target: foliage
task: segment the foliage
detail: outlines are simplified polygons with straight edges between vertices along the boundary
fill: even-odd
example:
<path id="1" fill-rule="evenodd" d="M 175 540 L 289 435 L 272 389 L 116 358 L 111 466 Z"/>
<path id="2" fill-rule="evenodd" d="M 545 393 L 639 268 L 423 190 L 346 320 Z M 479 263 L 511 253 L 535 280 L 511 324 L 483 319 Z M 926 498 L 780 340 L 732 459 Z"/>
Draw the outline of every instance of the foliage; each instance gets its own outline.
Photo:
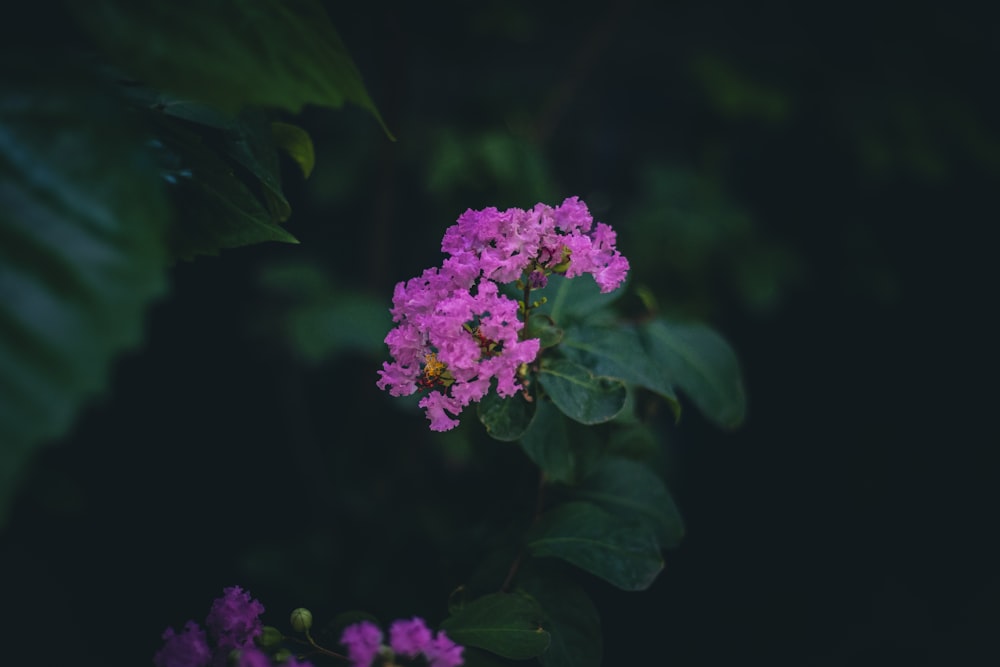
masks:
<path id="1" fill-rule="evenodd" d="M 110 362 L 118 353 L 138 343 L 148 305 L 163 292 L 168 264 L 264 241 L 298 242 L 282 225 L 292 213 L 280 183 L 279 150 L 286 152 L 308 177 L 315 158 L 308 133 L 274 115 L 281 110 L 296 112 L 308 103 L 337 109 L 349 100 L 380 118 L 340 38 L 315 0 L 255 3 L 233 0 L 163 5 L 109 0 L 85 6 L 69 3 L 75 22 L 65 26 L 64 45 L 9 41 L 0 74 L 0 290 L 0 526 L 22 470 L 34 448 L 65 433 L 82 403 L 105 387 Z M 239 16 L 242 30 L 215 29 Z"/>
<path id="2" fill-rule="evenodd" d="M 264 241 L 299 242 L 284 226 L 293 212 L 282 185 L 281 154 L 308 179 L 316 163 L 311 135 L 284 116 L 308 105 L 338 108 L 348 101 L 370 112 L 389 134 L 339 36 L 315 0 L 251 2 L 240 0 L 149 6 L 105 0 L 85 10 L 73 6 L 71 30 L 88 55 L 79 65 L 67 52 L 15 44 L 18 58 L 33 65 L 0 72 L 0 289 L 0 520 L 33 449 L 66 433 L 81 405 L 104 389 L 113 357 L 138 343 L 148 306 L 164 292 L 169 265 Z M 688 400 L 711 422 L 723 428 L 737 428 L 745 418 L 746 400 L 736 355 L 722 337 L 702 325 L 675 321 L 648 307 L 638 315 L 623 316 L 602 278 L 566 278 L 569 257 L 549 256 L 544 288 L 519 285 L 526 335 L 542 352 L 538 359 L 517 369 L 521 392 L 502 391 L 498 375 L 476 410 L 489 437 L 516 444 L 539 475 L 534 514 L 519 521 L 506 574 L 468 599 L 454 597 L 440 628 L 468 650 L 468 665 L 532 660 L 546 667 L 598 666 L 603 650 L 598 609 L 579 579 L 586 576 L 627 592 L 648 589 L 664 567 L 663 552 L 680 544 L 685 526 L 668 488 L 648 460 L 653 430 L 635 408 L 639 398 L 664 402 L 676 420 Z M 337 287 L 322 272 L 302 264 L 272 267 L 260 280 L 276 299 L 276 326 L 303 360 L 314 364 L 346 351 L 374 354 L 389 319 L 380 301 Z M 536 146 L 494 134 L 476 140 L 445 132 L 427 182 L 439 194 L 448 185 L 475 188 L 499 173 L 501 180 L 543 196 L 553 189 Z M 475 329 L 485 354 L 501 355 L 504 347 Z M 771 99 L 761 114 L 780 117 L 784 107 Z M 217 31 L 230 17 L 239 17 L 238 30 Z M 427 372 L 424 381 L 455 382 L 453 378 Z M 705 65 L 713 80 L 730 73 Z M 213 650 L 230 649 L 213 635 Z"/>

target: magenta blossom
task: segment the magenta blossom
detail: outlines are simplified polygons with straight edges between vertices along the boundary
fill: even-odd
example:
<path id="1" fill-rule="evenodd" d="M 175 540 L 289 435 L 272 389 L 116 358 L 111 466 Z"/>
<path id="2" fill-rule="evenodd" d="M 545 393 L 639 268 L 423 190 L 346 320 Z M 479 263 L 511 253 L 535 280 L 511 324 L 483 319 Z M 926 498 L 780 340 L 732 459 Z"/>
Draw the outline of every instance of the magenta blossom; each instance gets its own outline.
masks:
<path id="1" fill-rule="evenodd" d="M 237 586 L 224 589 L 223 596 L 214 601 L 205 622 L 207 628 L 216 645 L 214 664 L 218 667 L 224 667 L 229 653 L 234 649 L 241 649 L 252 646 L 254 638 L 262 633 L 262 624 L 259 617 L 264 611 L 264 605 Z"/>
<path id="2" fill-rule="evenodd" d="M 491 207 L 480 211 L 468 210 L 445 233 L 442 243 L 442 251 L 461 261 L 466 266 L 478 265 L 482 277 L 503 284 L 519 279 L 523 272 L 538 269 L 563 273 L 570 278 L 590 273 L 604 293 L 615 290 L 622 282 L 629 268 L 628 261 L 615 249 L 615 235 L 609 226 L 599 223 L 595 226 L 587 206 L 576 197 L 569 197 L 556 208 L 540 203 L 530 210 L 512 209 L 501 211 Z M 568 267 L 561 266 L 568 261 Z"/>
<path id="3" fill-rule="evenodd" d="M 164 642 L 163 646 L 153 659 L 155 667 L 207 667 L 211 661 L 211 651 L 208 645 L 205 632 L 193 621 L 187 621 L 183 633 L 176 633 L 173 628 L 167 628 L 162 635 Z"/>
<path id="4" fill-rule="evenodd" d="M 341 642 L 347 649 L 353 667 L 372 667 L 375 657 L 381 653 L 389 650 L 396 655 L 412 660 L 422 657 L 430 667 L 460 667 L 463 663 L 463 647 L 456 644 L 441 630 L 435 636 L 421 618 L 415 617 L 409 620 L 401 619 L 393 622 L 390 628 L 389 646 L 382 645 L 383 634 L 376 625 L 368 621 L 363 621 L 347 627 L 342 634 Z"/>
<path id="5" fill-rule="evenodd" d="M 442 431 L 458 426 L 455 417 L 471 402 L 478 402 L 490 388 L 490 381 L 495 379 L 500 396 L 511 396 L 521 388 L 516 378 L 519 367 L 534 360 L 539 350 L 538 339 L 520 340 L 519 334 L 524 325 L 518 318 L 518 303 L 498 292 L 497 284 L 489 281 L 480 281 L 473 294 L 470 286 L 445 270 L 429 269 L 422 277 L 397 285 L 393 301 L 393 316 L 398 325 L 385 337 L 394 361 L 384 363 L 378 386 L 395 396 L 410 395 L 420 388 L 432 390 L 420 402 L 431 422 L 431 430 Z"/>
<path id="6" fill-rule="evenodd" d="M 259 617 L 264 611 L 263 605 L 238 586 L 224 588 L 222 596 L 214 600 L 205 622 L 207 633 L 196 622 L 188 621 L 182 633 L 177 633 L 170 627 L 163 634 L 164 645 L 153 659 L 155 667 L 222 667 L 228 664 L 233 650 L 239 650 L 236 667 L 273 667 L 267 654 L 256 647 L 253 640 L 262 633 L 262 625 Z M 298 662 L 293 658 L 282 664 L 288 667 L 311 667 L 309 662 Z"/>
<path id="7" fill-rule="evenodd" d="M 352 663 L 352 667 L 370 667 L 381 646 L 383 636 L 382 632 L 375 624 L 368 621 L 362 621 L 344 628 L 340 641 L 347 649 L 348 657 Z"/>
<path id="8" fill-rule="evenodd" d="M 395 396 L 407 396 L 421 390 L 429 391 L 418 404 L 424 409 L 434 431 L 446 431 L 458 425 L 457 417 L 468 404 L 481 400 L 495 383 L 498 395 L 509 398 L 523 388 L 520 381 L 522 369 L 535 360 L 541 347 L 539 339 L 524 339 L 520 304 L 500 292 L 497 285 L 520 281 L 521 290 L 545 287 L 548 275 L 555 273 L 571 278 L 591 273 L 603 293 L 613 291 L 623 282 L 630 266 L 615 247 L 615 234 L 608 225 L 594 222 L 585 204 L 572 196 L 555 208 L 539 203 L 530 210 L 486 208 L 480 211 L 468 210 L 445 232 L 441 250 L 448 255 L 440 268 L 426 269 L 421 276 L 395 285 L 392 313 L 396 326 L 384 339 L 394 360 L 383 364 L 377 386 Z"/>

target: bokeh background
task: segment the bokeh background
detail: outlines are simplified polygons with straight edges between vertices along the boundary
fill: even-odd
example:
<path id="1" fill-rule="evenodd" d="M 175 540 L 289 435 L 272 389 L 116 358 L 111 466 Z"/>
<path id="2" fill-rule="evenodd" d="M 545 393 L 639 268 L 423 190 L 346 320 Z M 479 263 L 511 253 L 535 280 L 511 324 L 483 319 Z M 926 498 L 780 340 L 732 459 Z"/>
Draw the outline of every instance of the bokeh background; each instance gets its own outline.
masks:
<path id="1" fill-rule="evenodd" d="M 959 5 L 874 2 L 822 6 L 731 2 L 585 2 L 572 4 L 489 1 L 480 3 L 373 3 L 328 7 L 397 143 L 361 110 L 306 111 L 295 120 L 314 136 L 318 167 L 307 182 L 287 163 L 284 183 L 294 211 L 288 227 L 302 245 L 241 248 L 172 268 L 172 292 L 149 312 L 146 345 L 118 361 L 110 392 L 89 406 L 70 435 L 37 457 L 0 542 L 4 650 L 46 664 L 149 665 L 164 627 L 202 618 L 222 587 L 240 583 L 264 601 L 276 625 L 293 606 L 308 605 L 320 620 L 349 609 L 441 620 L 449 591 L 470 579 L 480 561 L 510 538 L 511 522 L 531 510 L 534 474 L 516 447 L 484 438 L 473 418 L 449 435 L 430 434 L 420 411 L 375 389 L 393 284 L 439 262 L 439 236 L 467 208 L 529 206 L 577 195 L 619 232 L 619 246 L 634 266 L 625 308 L 644 290 L 670 315 L 707 321 L 730 339 L 743 364 L 751 411 L 743 428 L 726 434 L 705 423 L 690 405 L 678 427 L 662 424 L 663 467 L 688 525 L 688 535 L 649 592 L 627 594 L 583 578 L 598 603 L 605 632 L 605 664 L 725 665 L 996 664 L 1000 582 L 997 572 L 994 406 L 991 255 L 984 231 L 996 224 L 1000 139 L 996 126 L 997 22 Z"/>

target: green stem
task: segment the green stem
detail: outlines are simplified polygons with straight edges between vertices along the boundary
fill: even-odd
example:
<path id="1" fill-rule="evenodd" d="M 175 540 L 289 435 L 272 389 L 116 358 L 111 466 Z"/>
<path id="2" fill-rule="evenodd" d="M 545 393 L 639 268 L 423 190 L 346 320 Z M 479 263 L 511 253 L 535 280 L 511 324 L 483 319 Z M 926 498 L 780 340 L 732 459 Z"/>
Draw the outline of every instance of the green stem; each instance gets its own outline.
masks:
<path id="1" fill-rule="evenodd" d="M 539 479 L 537 489 L 535 508 L 531 523 L 532 525 L 540 519 L 544 509 L 544 493 L 547 481 L 547 477 L 544 470 L 540 470 Z M 502 585 L 500 590 L 505 593 L 509 592 L 512 584 L 523 560 L 526 551 L 525 547 L 521 547 L 510 566 L 506 577 Z"/>
<path id="2" fill-rule="evenodd" d="M 287 641 L 291 641 L 296 643 L 305 645 L 307 644 L 314 648 L 317 652 L 343 660 L 349 660 L 348 657 L 325 648 L 315 642 L 308 630 L 306 630 L 305 635 L 308 640 L 308 642 L 302 640 L 296 637 L 292 637 L 284 636 L 283 639 Z"/>
<path id="3" fill-rule="evenodd" d="M 524 314 L 523 327 L 520 333 L 519 337 L 522 341 L 525 340 L 528 328 L 528 323 L 531 309 L 530 298 L 531 287 L 530 282 L 530 272 L 525 272 L 522 277 L 524 286 L 523 291 L 523 306 Z"/>

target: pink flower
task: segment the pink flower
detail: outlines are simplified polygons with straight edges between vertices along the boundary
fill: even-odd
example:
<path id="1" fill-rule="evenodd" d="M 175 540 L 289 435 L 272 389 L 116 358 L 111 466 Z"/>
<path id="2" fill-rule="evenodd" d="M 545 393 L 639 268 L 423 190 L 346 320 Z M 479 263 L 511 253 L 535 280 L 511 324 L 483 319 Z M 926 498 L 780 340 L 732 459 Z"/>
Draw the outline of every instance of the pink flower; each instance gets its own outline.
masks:
<path id="1" fill-rule="evenodd" d="M 368 621 L 362 621 L 345 628 L 339 642 L 347 648 L 348 656 L 352 663 L 352 667 L 370 667 L 381 646 L 383 635 L 380 629 L 374 624 Z"/>
<path id="2" fill-rule="evenodd" d="M 430 667 L 458 667 L 463 664 L 463 647 L 450 640 L 444 632 L 440 630 L 435 637 L 421 618 L 415 617 L 409 620 L 401 619 L 394 621 L 390 627 L 390 648 L 394 653 L 409 659 L 413 659 L 423 655 Z M 345 628 L 340 642 L 348 649 L 348 656 L 352 663 L 352 667 L 370 667 L 375 657 L 382 649 L 383 634 L 373 623 L 363 621 Z"/>
<path id="3" fill-rule="evenodd" d="M 508 398 L 521 389 L 519 370 L 536 359 L 541 345 L 538 339 L 521 340 L 523 324 L 518 303 L 500 292 L 497 285 L 519 281 L 533 289 L 543 287 L 552 272 L 571 278 L 590 273 L 604 293 L 616 289 L 624 280 L 630 265 L 615 248 L 616 235 L 607 224 L 595 223 L 585 204 L 572 196 L 555 208 L 539 203 L 530 210 L 487 208 L 479 211 L 468 209 L 444 233 L 441 248 L 448 256 L 440 268 L 429 268 L 418 277 L 395 285 L 391 314 L 396 325 L 385 338 L 393 361 L 384 363 L 376 386 L 398 397 L 429 390 L 420 402 L 435 431 L 446 431 L 458 425 L 457 417 L 465 407 L 484 398 L 495 379 L 498 395 Z"/>
<path id="4" fill-rule="evenodd" d="M 211 660 L 211 652 L 208 645 L 205 632 L 193 621 L 188 621 L 182 633 L 178 634 L 171 628 L 167 628 L 162 635 L 165 644 L 156 654 L 153 659 L 155 667 L 207 667 Z"/>
<path id="5" fill-rule="evenodd" d="M 384 363 L 377 386 L 395 396 L 409 395 L 421 388 L 431 390 L 420 402 L 435 431 L 448 430 L 458 425 L 457 417 L 466 406 L 481 399 L 489 389 L 491 380 L 496 378 L 499 394 L 509 397 L 518 391 L 517 373 L 521 363 L 530 363 L 537 355 L 539 343 L 538 339 L 518 340 L 523 324 L 518 317 L 518 303 L 499 293 L 496 283 L 481 280 L 471 294 L 472 284 L 459 289 L 460 279 L 446 274 L 445 270 L 428 269 L 420 278 L 396 285 L 392 312 L 397 325 L 385 339 L 394 361 Z"/>
<path id="6" fill-rule="evenodd" d="M 423 652 L 432 639 L 432 634 L 422 619 L 415 617 L 410 620 L 397 620 L 390 627 L 390 645 L 394 652 L 409 658 L 415 658 Z"/>
<path id="7" fill-rule="evenodd" d="M 238 659 L 236 663 L 237 667 L 272 667 L 271 662 L 267 654 L 255 647 L 251 646 L 240 650 Z"/>
<path id="8" fill-rule="evenodd" d="M 430 641 L 424 649 L 423 652 L 428 661 L 430 667 L 457 667 L 463 664 L 463 659 L 462 655 L 464 648 L 454 643 L 443 631 L 439 631 L 434 639 Z"/>
<path id="9" fill-rule="evenodd" d="M 207 628 L 216 645 L 214 663 L 220 667 L 225 665 L 229 652 L 233 649 L 241 649 L 252 645 L 253 639 L 262 633 L 262 624 L 259 617 L 264 611 L 264 606 L 256 599 L 252 600 L 249 593 L 237 586 L 224 589 L 223 596 L 214 600 L 205 622 Z"/>

